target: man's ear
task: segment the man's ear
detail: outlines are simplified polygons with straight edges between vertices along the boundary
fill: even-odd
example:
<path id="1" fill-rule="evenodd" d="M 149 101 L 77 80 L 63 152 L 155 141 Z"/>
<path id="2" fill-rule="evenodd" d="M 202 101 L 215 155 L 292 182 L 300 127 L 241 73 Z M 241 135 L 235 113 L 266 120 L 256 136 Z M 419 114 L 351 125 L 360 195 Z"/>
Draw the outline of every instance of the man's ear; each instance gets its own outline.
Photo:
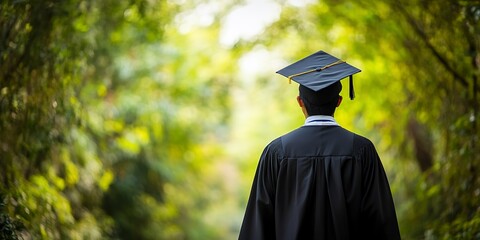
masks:
<path id="1" fill-rule="evenodd" d="M 304 103 L 300 96 L 297 96 L 297 102 L 302 109 L 304 107 Z"/>
<path id="2" fill-rule="evenodd" d="M 338 99 L 337 106 L 335 107 L 339 107 L 343 99 L 342 95 L 341 97 L 340 95 Z"/>

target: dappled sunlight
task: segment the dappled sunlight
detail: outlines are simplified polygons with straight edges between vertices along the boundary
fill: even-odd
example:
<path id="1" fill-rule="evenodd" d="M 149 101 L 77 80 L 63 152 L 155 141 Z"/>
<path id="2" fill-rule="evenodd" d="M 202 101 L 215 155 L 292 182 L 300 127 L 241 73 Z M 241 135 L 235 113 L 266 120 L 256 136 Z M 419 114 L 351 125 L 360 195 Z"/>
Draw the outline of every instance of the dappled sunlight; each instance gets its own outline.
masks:
<path id="1" fill-rule="evenodd" d="M 413 0 L 400 4 L 393 0 L 370 1 L 256 0 L 179 0 L 99 1 L 85 0 L 53 1 L 9 1 L 0 2 L 0 27 L 3 31 L 0 55 L 0 239 L 237 239 L 258 161 L 264 147 L 274 139 L 303 125 L 305 119 L 297 103 L 298 85 L 274 72 L 318 50 L 324 50 L 363 70 L 354 77 L 356 99 L 348 99 L 348 80 L 343 80 L 343 101 L 335 114 L 336 121 L 346 129 L 366 137 L 373 142 L 385 168 L 394 198 L 402 236 L 406 239 L 477 239 L 480 235 L 480 214 L 477 200 L 480 193 L 479 124 L 479 6 L 468 1 L 439 1 L 426 4 Z"/>

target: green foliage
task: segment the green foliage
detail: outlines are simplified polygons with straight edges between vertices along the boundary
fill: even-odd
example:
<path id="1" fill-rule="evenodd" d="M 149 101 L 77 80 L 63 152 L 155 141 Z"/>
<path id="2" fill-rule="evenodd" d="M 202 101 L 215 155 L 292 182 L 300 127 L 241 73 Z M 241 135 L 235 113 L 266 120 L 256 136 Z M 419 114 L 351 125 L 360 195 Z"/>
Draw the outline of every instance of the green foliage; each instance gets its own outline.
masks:
<path id="1" fill-rule="evenodd" d="M 2 216 L 11 224 L 15 225 L 16 235 L 23 237 L 32 237 L 41 239 L 60 238 L 91 235 L 86 232 L 76 231 L 73 222 L 83 223 L 83 216 L 74 216 L 72 210 L 73 205 L 65 195 L 72 183 L 62 172 L 66 160 L 63 155 L 58 155 L 69 143 L 69 130 L 77 120 L 77 108 L 71 102 L 76 100 L 75 93 L 79 87 L 81 68 L 86 62 L 85 41 L 71 21 L 77 17 L 69 14 L 76 9 L 77 1 L 2 1 L 0 10 L 2 35 L 0 53 L 0 87 L 1 91 L 0 102 L 0 133 L 2 170 L 0 175 L 2 198 L 6 208 L 2 208 Z M 69 165 L 70 172 L 81 167 Z M 102 221 L 102 214 L 96 214 L 97 221 Z"/>
<path id="2" fill-rule="evenodd" d="M 229 14 L 253 2 L 215 1 L 113 0 L 16 1 L 8 0 L 0 2 L 0 218 L 0 235 L 2 239 L 132 239 L 236 239 L 260 150 L 273 138 L 301 124 L 303 117 L 295 105 L 296 86 L 287 85 L 282 77 L 272 78 L 275 68 L 285 65 L 278 60 L 292 61 L 319 49 L 324 49 L 346 59 L 363 70 L 355 79 L 356 101 L 344 101 L 335 117 L 345 127 L 371 138 L 378 148 L 388 172 L 395 198 L 403 237 L 407 239 L 474 239 L 480 237 L 480 215 L 477 200 L 480 194 L 479 125 L 479 5 L 473 1 L 395 1 L 320 1 L 298 6 L 283 1 L 279 19 L 267 26 L 262 34 L 249 38 L 241 38 L 230 47 L 219 44 Z M 209 24 L 197 17 L 203 11 L 212 11 Z"/>
<path id="3" fill-rule="evenodd" d="M 409 98 L 409 103 L 417 113 L 415 117 L 421 122 L 434 138 L 436 151 L 432 154 L 436 160 L 431 170 L 423 174 L 428 176 L 412 198 L 423 208 L 409 214 L 417 215 L 412 220 L 421 219 L 418 224 L 412 224 L 412 233 L 418 236 L 422 234 L 427 238 L 456 239 L 471 239 L 480 237 L 480 229 L 478 223 L 480 216 L 476 199 L 480 191 L 480 180 L 476 172 L 480 164 L 478 138 L 480 131 L 478 127 L 479 110 L 478 105 L 478 64 L 475 60 L 479 55 L 478 39 L 480 39 L 479 18 L 474 16 L 480 9 L 478 5 L 453 1 L 448 1 L 425 6 L 413 2 L 410 11 L 394 4 L 394 9 L 398 9 L 411 31 L 406 31 L 403 44 L 408 47 L 410 55 L 416 54 L 416 57 L 403 61 L 403 68 L 413 72 L 409 78 L 417 80 L 404 85 Z"/>
<path id="4" fill-rule="evenodd" d="M 14 240 L 18 239 L 18 238 L 15 231 L 15 226 L 10 217 L 4 213 L 5 204 L 2 200 L 2 202 L 0 202 L 0 238 L 3 239 L 10 239 Z M 4 200 L 4 197 L 0 198 Z"/>

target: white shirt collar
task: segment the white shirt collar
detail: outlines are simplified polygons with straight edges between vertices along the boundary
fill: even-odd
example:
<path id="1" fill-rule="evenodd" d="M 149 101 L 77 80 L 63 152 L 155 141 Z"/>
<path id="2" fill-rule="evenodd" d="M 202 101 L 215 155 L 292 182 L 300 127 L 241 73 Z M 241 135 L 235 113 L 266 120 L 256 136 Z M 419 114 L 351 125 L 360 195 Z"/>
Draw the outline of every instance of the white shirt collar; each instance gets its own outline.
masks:
<path id="1" fill-rule="evenodd" d="M 309 116 L 305 121 L 304 127 L 305 126 L 339 126 L 339 125 L 332 116 L 322 115 L 312 115 L 314 116 Z"/>

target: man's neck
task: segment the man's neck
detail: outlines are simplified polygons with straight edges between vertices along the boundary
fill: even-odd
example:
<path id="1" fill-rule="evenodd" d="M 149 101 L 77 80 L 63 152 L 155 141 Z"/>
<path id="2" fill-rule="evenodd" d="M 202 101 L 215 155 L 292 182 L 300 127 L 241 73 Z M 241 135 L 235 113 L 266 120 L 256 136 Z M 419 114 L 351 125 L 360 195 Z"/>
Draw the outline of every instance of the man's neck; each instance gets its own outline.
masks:
<path id="1" fill-rule="evenodd" d="M 334 114 L 330 115 L 312 115 L 304 114 L 306 120 L 307 118 L 313 116 L 311 117 L 316 116 L 323 116 L 334 117 Z"/>

